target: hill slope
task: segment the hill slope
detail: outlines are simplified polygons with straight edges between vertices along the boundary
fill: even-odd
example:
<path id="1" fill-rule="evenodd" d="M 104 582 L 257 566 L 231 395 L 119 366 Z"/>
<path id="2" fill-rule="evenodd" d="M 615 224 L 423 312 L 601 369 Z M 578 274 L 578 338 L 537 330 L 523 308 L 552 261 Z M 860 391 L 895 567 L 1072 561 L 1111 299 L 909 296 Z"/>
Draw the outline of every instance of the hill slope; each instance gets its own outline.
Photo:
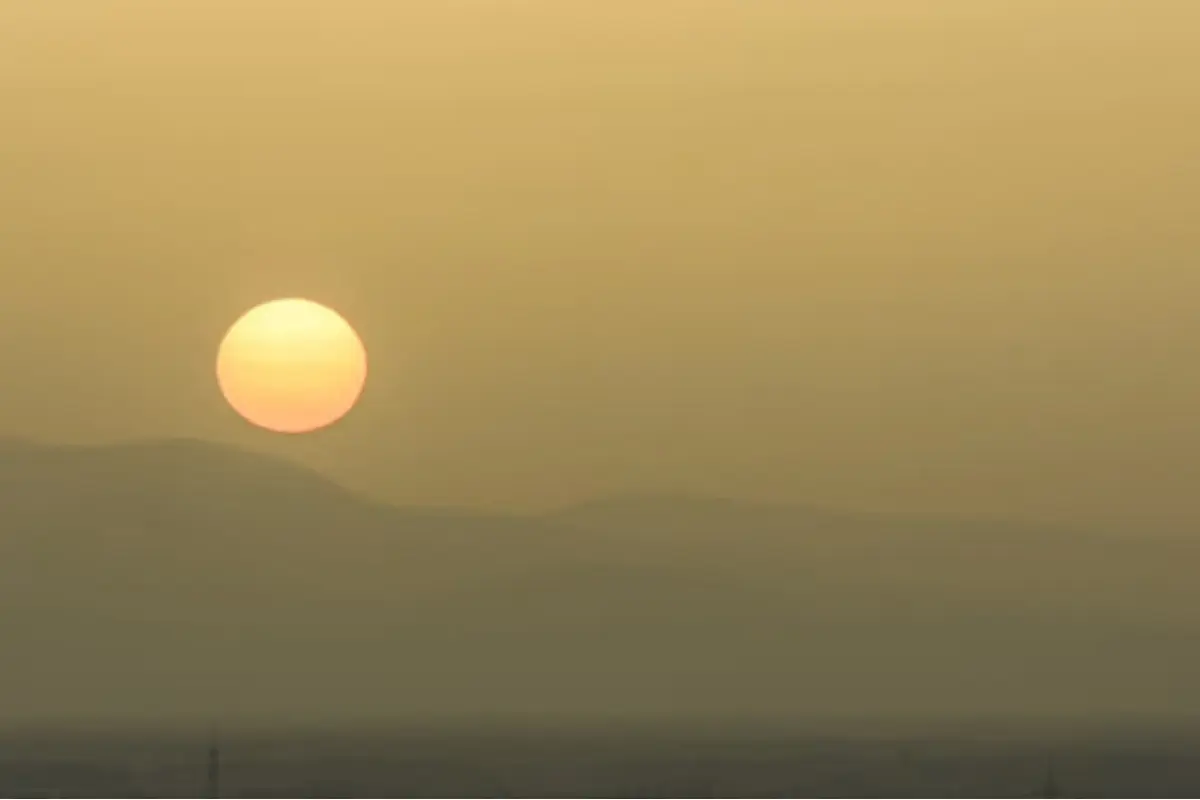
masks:
<path id="1" fill-rule="evenodd" d="M 378 716 L 424 718 L 503 716 L 592 717 L 802 717 L 806 715 L 1138 713 L 1200 712 L 1200 593 L 1191 578 L 1200 548 L 1192 542 L 1112 537 L 996 523 L 881 517 L 680 497 L 613 498 L 535 518 L 394 508 L 366 500 L 293 463 L 198 442 L 168 440 L 91 449 L 0 442 L 0 595 L 5 662 L 0 705 L 12 719 L 214 716 L 229 719 Z"/>

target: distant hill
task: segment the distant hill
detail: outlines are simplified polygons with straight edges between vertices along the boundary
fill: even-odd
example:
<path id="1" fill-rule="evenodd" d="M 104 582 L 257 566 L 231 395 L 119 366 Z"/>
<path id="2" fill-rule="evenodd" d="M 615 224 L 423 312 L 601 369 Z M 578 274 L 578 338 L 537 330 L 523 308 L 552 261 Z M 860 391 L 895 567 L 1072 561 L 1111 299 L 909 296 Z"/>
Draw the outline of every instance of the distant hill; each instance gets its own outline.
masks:
<path id="1" fill-rule="evenodd" d="M 1200 712 L 1200 542 L 1093 534 L 996 522 L 882 516 L 694 497 L 652 496 L 607 498 L 537 517 L 390 507 L 364 498 L 292 462 L 201 442 L 157 441 L 83 448 L 0 440 L 0 639 L 4 644 L 0 713 L 13 720 L 219 717 L 230 720 L 371 717 L 406 719 L 772 718 L 800 721 L 814 716 L 1019 714 L 1189 714 Z"/>

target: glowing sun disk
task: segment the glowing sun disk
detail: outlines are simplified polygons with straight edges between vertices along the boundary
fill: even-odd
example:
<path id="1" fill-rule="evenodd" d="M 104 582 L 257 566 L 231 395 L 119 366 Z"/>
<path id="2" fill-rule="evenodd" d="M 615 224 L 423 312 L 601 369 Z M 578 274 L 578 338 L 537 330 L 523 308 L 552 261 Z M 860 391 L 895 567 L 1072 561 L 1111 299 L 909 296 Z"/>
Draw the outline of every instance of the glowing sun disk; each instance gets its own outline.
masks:
<path id="1" fill-rule="evenodd" d="M 367 365 L 365 347 L 349 323 L 333 310 L 307 299 L 291 298 L 267 302 L 248 311 L 231 326 L 220 345 L 217 361 L 217 374 L 220 391 L 236 412 L 255 425 L 280 433 L 304 433 L 331 425 L 343 417 L 357 403 L 366 381 Z"/>

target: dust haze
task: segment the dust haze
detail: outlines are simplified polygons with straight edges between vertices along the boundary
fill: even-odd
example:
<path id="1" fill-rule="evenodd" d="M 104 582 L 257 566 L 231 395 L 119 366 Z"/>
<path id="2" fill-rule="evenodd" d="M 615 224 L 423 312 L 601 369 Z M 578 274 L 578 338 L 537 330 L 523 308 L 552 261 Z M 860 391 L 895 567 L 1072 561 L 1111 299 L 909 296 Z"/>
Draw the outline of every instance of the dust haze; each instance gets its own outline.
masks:
<path id="1" fill-rule="evenodd" d="M 74 443 L 180 435 L 262 447 L 307 461 L 351 485 L 391 501 L 534 510 L 613 491 L 655 489 L 883 510 L 952 511 L 1063 521 L 1186 529 L 1198 519 L 1190 480 L 1198 444 L 1197 245 L 1200 11 L 1190 2 L 852 1 L 833 6 L 766 1 L 574 4 L 543 2 L 109 2 L 4 0 L 0 30 L 0 251 L 3 267 L 0 429 Z M 295 293 L 333 304 L 362 331 L 374 359 L 368 397 L 336 435 L 310 442 L 257 438 L 227 417 L 212 380 L 212 360 L 224 327 L 256 301 Z"/>
<path id="2" fill-rule="evenodd" d="M 994 719 L 1097 725 L 1188 724 L 1200 710 L 1197 466 L 1200 462 L 1200 159 L 1200 6 L 1191 0 L 844 0 L 432 1 L 345 0 L 0 0 L 0 599 L 5 650 L 0 729 L 88 724 L 201 728 L 302 724 L 807 726 Z M 217 347 L 229 324 L 258 302 L 295 295 L 330 305 L 362 334 L 372 365 L 362 402 L 337 426 L 288 438 L 252 429 L 224 403 L 214 376 Z M 852 773 L 919 794 L 951 773 L 903 759 Z M 1150 786 L 1134 768 L 1100 779 L 1107 757 L 1080 755 L 1064 768 L 1077 787 Z M 1048 745 L 1037 744 L 990 796 L 1036 791 Z M 15 755 L 0 764 L 0 786 L 47 792 L 41 772 L 12 772 Z M 498 791 L 407 783 L 395 792 Z M 860 793 L 834 776 L 814 793 Z M 718 792 L 688 783 L 665 793 Z M 802 791 L 783 778 L 768 794 Z"/>

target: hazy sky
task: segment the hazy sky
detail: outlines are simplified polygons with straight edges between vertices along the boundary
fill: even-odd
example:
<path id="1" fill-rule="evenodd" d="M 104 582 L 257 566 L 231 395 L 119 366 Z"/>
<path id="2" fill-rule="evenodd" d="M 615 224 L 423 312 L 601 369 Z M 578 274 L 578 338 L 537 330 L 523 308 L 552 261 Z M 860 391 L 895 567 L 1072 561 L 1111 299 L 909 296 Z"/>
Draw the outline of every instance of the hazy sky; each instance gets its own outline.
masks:
<path id="1" fill-rule="evenodd" d="M 76 442 L 177 434 L 237 443 L 304 458 L 350 484 L 405 502 L 540 507 L 609 491 L 679 489 L 860 507 L 948 510 L 1081 520 L 1200 522 L 1200 94 L 1200 4 L 1192 0 L 611 0 L 597 3 L 554 0 L 0 0 L 0 432 Z M 222 404 L 213 376 L 216 347 L 228 323 L 259 300 L 302 294 L 338 308 L 361 330 L 373 360 L 363 404 L 337 428 L 301 440 L 252 431 Z"/>

